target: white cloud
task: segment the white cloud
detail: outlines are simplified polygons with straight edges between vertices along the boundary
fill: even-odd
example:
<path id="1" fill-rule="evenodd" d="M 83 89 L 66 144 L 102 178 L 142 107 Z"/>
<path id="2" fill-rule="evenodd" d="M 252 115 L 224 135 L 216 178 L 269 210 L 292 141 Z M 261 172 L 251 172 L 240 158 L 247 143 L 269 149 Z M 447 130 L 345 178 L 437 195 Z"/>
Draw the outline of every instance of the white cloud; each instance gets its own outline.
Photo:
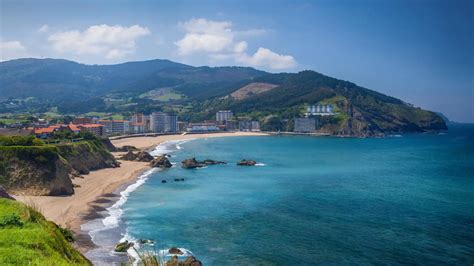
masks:
<path id="1" fill-rule="evenodd" d="M 44 33 L 49 31 L 49 26 L 46 24 L 42 25 L 37 31 L 39 33 Z"/>
<path id="2" fill-rule="evenodd" d="M 199 19 L 191 19 L 191 20 L 181 24 L 181 26 L 185 29 L 186 33 L 183 38 L 175 43 L 178 48 L 178 53 L 181 55 L 188 55 L 197 52 L 207 52 L 216 53 L 227 49 L 233 45 L 233 34 L 231 29 L 232 23 L 225 21 L 220 22 L 208 20 L 201 18 Z"/>
<path id="3" fill-rule="evenodd" d="M 236 56 L 236 61 L 242 63 L 257 67 L 267 66 L 273 69 L 286 69 L 295 67 L 297 65 L 296 61 L 293 56 L 289 55 L 281 55 L 274 52 L 266 48 L 260 47 L 251 57 L 246 54 L 240 54 Z"/>
<path id="4" fill-rule="evenodd" d="M 27 51 L 27 49 L 18 41 L 0 41 L 0 61 L 4 61 L 28 56 Z"/>
<path id="5" fill-rule="evenodd" d="M 49 36 L 48 40 L 52 43 L 53 47 L 57 52 L 64 53 L 84 54 L 101 55 L 108 59 L 118 59 L 135 52 L 136 48 L 136 41 L 138 38 L 151 34 L 148 28 L 135 25 L 128 27 L 124 27 L 119 25 L 111 26 L 104 24 L 100 25 L 94 25 L 83 31 L 74 30 L 55 33 Z"/>
<path id="6" fill-rule="evenodd" d="M 241 31 L 233 31 L 233 26 L 232 22 L 226 21 L 214 21 L 201 18 L 197 19 L 192 19 L 179 25 L 185 30 L 185 35 L 179 40 L 175 42 L 178 54 L 182 56 L 187 56 L 197 53 L 206 54 L 212 62 L 217 61 L 230 60 L 240 64 L 258 67 L 267 67 L 273 69 L 285 69 L 295 67 L 297 63 L 293 56 L 289 55 L 280 55 L 266 48 L 261 47 L 252 55 L 247 54 L 248 43 L 243 40 L 235 40 L 245 37 L 258 36 L 266 33 L 265 29 L 253 29 Z"/>

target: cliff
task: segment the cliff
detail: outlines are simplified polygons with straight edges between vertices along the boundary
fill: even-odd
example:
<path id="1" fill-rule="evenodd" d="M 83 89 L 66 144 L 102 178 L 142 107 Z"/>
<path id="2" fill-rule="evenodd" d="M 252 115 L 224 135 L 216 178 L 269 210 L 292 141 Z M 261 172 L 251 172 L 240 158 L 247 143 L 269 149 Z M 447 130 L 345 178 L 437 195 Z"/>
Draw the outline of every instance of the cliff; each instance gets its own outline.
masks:
<path id="1" fill-rule="evenodd" d="M 74 193 L 73 185 L 71 181 L 71 175 L 86 174 L 93 170 L 110 167 L 117 167 L 118 163 L 101 142 L 96 139 L 92 139 L 74 143 L 55 145 L 45 145 L 36 140 L 26 141 L 20 138 L 15 139 L 0 136 L 0 186 L 3 186 L 10 194 L 39 195 L 69 195 Z"/>
<path id="2" fill-rule="evenodd" d="M 0 198 L 0 265 L 92 265 L 87 259 L 72 247 L 68 241 L 72 240 L 69 231 L 62 229 L 55 224 L 46 220 L 38 211 L 19 202 L 7 199 Z"/>
<path id="3" fill-rule="evenodd" d="M 0 146 L 0 183 L 9 193 L 16 194 L 39 195 L 58 195 L 73 194 L 74 192 L 69 174 L 71 169 L 67 162 L 58 155 L 56 147 L 52 146 Z"/>
<path id="4" fill-rule="evenodd" d="M 117 162 L 113 156 L 99 140 L 91 140 L 69 144 L 57 145 L 58 152 L 69 164 L 72 168 L 81 174 L 88 174 L 92 170 L 115 167 L 119 166 Z"/>

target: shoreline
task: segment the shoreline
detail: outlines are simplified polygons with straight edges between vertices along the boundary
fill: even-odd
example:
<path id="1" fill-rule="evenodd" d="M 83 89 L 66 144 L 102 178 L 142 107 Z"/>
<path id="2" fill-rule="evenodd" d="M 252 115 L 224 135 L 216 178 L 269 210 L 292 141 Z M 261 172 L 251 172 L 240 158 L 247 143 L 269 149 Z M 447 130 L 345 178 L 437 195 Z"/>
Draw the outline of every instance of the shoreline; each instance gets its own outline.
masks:
<path id="1" fill-rule="evenodd" d="M 140 162 L 118 160 L 122 166 L 115 168 L 108 168 L 92 171 L 88 174 L 82 177 L 77 177 L 72 180 L 74 184 L 79 185 L 79 187 L 75 187 L 75 194 L 68 196 L 32 196 L 14 195 L 15 199 L 24 203 L 36 206 L 47 219 L 63 227 L 71 229 L 75 233 L 76 239 L 74 246 L 83 254 L 95 247 L 95 245 L 87 231 L 82 231 L 81 226 L 89 221 L 103 217 L 99 213 L 104 211 L 117 202 L 120 198 L 120 192 L 135 182 L 143 174 L 151 168 L 148 163 Z M 111 141 L 117 147 L 121 147 L 125 145 L 131 145 L 143 150 L 149 151 L 163 143 L 170 141 L 220 137 L 257 136 L 268 136 L 269 134 L 257 132 L 234 132 L 230 133 L 213 133 L 197 134 L 175 135 L 166 135 L 123 138 Z M 116 157 L 123 153 L 119 152 L 112 152 Z"/>

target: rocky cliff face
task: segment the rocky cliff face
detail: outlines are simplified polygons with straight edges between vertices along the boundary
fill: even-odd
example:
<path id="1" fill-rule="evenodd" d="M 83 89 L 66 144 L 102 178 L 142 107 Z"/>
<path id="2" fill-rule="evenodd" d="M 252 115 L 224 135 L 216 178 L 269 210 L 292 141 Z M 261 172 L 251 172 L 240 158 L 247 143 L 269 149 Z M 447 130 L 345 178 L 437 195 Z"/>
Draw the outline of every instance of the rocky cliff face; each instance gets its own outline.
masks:
<path id="1" fill-rule="evenodd" d="M 54 147 L 3 147 L 0 150 L 0 184 L 12 194 L 39 195 L 58 195 L 73 194 L 74 192 L 69 174 L 72 168 L 59 156 Z"/>
<path id="2" fill-rule="evenodd" d="M 94 140 L 94 141 L 81 142 L 72 144 L 60 145 L 57 146 L 58 152 L 69 164 L 72 168 L 81 174 L 88 174 L 91 170 L 95 170 L 105 168 L 117 167 L 119 165 L 115 159 L 105 148 L 100 142 Z"/>
<path id="3" fill-rule="evenodd" d="M 114 158 L 98 140 L 90 140 L 76 143 L 53 146 L 0 146 L 0 183 L 10 194 L 39 195 L 69 195 L 74 193 L 73 185 L 70 178 L 73 173 L 86 174 L 93 170 L 111 167 L 116 167 L 119 165 Z"/>

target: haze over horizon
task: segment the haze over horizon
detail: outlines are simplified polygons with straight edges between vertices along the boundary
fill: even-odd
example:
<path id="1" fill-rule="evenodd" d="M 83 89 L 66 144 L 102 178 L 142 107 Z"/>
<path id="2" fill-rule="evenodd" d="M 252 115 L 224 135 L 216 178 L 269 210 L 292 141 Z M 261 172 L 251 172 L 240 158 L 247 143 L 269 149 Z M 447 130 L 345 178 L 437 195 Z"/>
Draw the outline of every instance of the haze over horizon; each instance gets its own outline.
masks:
<path id="1" fill-rule="evenodd" d="M 426 109 L 441 112 L 453 121 L 474 122 L 473 94 L 474 82 L 474 2 L 461 0 L 454 5 L 446 1 L 408 1 L 386 2 L 362 1 L 357 2 L 341 1 L 295 1 L 225 2 L 209 1 L 198 3 L 183 1 L 165 2 L 139 1 L 66 2 L 54 1 L 1 1 L 0 6 L 0 27 L 1 61 L 26 57 L 49 58 L 62 58 L 88 64 L 108 64 L 155 59 L 167 59 L 177 62 L 198 66 L 204 65 L 217 66 L 249 66 L 272 72 L 296 72 L 309 69 L 396 97 Z"/>

